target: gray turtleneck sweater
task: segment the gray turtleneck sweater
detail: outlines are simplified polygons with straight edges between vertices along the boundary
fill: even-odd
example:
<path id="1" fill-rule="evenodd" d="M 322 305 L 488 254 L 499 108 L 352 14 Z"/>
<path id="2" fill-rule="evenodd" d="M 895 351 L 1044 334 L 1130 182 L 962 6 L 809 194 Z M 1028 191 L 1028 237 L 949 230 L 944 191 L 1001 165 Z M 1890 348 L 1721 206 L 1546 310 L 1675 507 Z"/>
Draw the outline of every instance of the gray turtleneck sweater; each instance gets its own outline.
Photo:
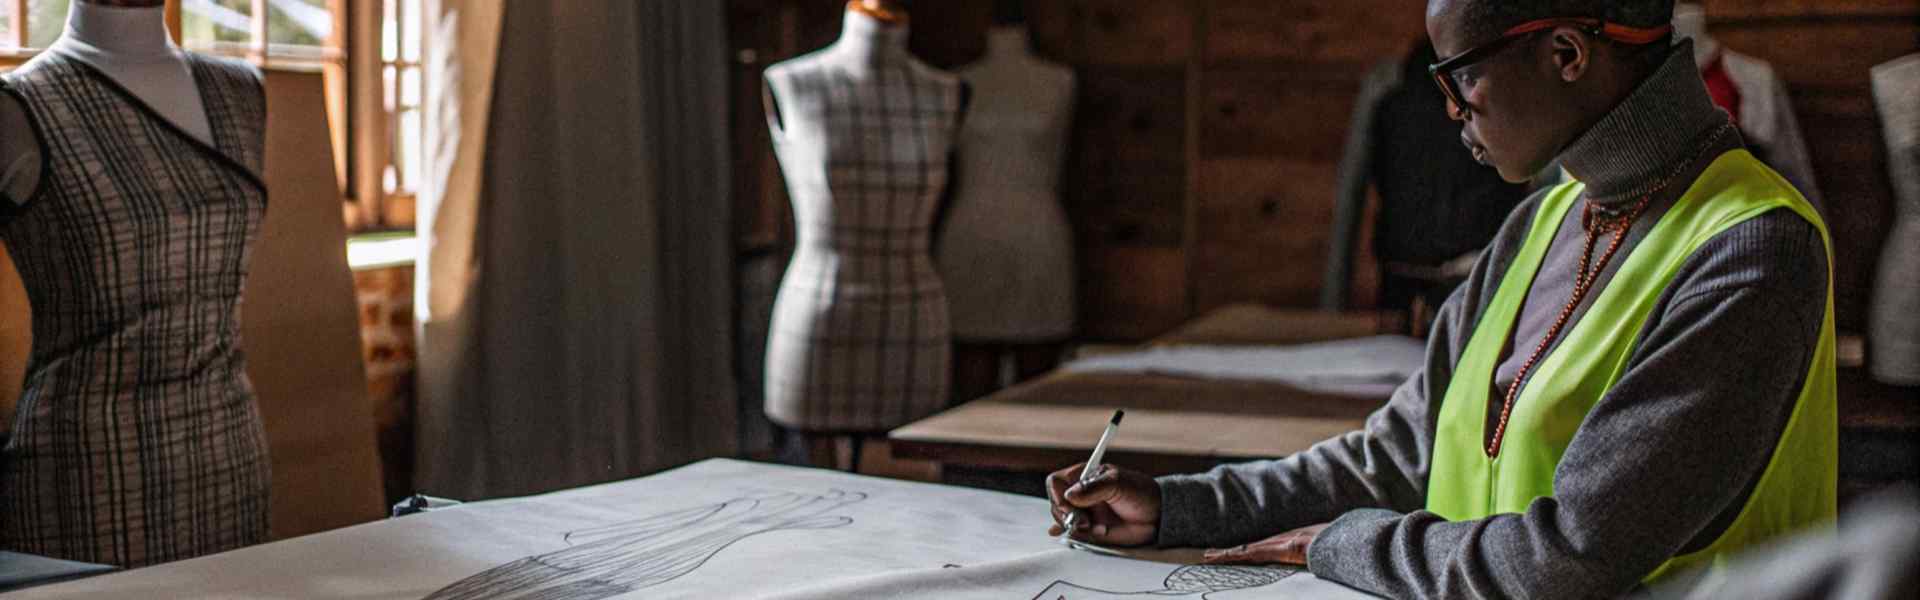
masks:
<path id="1" fill-rule="evenodd" d="M 1438 408 L 1472 331 L 1526 236 L 1543 191 L 1516 208 L 1469 277 L 1442 308 L 1429 340 L 1425 368 L 1398 389 L 1387 405 L 1369 417 L 1365 427 L 1284 459 L 1223 466 L 1203 474 L 1159 478 L 1163 501 L 1159 545 L 1223 547 L 1252 542 L 1293 528 L 1332 521 L 1309 548 L 1309 569 L 1320 577 L 1390 597 L 1609 597 L 1624 594 L 1669 557 L 1703 548 L 1722 533 L 1745 502 L 1783 431 L 1815 347 L 1826 303 L 1828 260 L 1817 229 L 1794 213 L 1778 209 L 1731 228 L 1701 246 L 1663 291 L 1617 384 L 1595 405 L 1556 467 L 1554 496 L 1537 499 L 1523 512 L 1454 523 L 1424 510 Z M 1614 206 L 1635 200 L 1633 194 L 1679 168 L 1679 174 L 1650 204 L 1596 285 L 1643 285 L 1636 281 L 1611 282 L 1614 270 L 1715 156 L 1742 146 L 1737 133 L 1719 130 L 1727 117 L 1713 105 L 1684 44 L 1645 83 L 1560 154 L 1567 171 L 1587 185 L 1588 200 Z M 1492 382 L 1496 399 L 1569 298 L 1584 234 L 1574 209 L 1553 241 L 1521 311 L 1507 353 Z"/>

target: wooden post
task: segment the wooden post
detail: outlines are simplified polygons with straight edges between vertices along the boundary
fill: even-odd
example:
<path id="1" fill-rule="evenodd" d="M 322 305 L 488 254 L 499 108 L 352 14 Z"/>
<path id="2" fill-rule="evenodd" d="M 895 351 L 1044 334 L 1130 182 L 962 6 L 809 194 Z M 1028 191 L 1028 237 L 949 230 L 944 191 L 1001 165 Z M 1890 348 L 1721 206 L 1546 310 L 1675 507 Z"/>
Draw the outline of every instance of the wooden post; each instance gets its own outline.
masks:
<path id="1" fill-rule="evenodd" d="M 165 21 L 171 37 L 176 45 L 183 45 L 183 14 L 180 0 L 167 0 L 164 9 Z"/>
<path id="2" fill-rule="evenodd" d="M 386 137 L 381 39 L 382 15 L 382 0 L 348 0 L 345 27 L 348 74 L 351 167 L 348 186 L 363 218 L 360 225 L 378 225 L 382 210 L 381 172 L 386 163 Z"/>
<path id="3" fill-rule="evenodd" d="M 251 12 L 252 38 L 249 56 L 257 64 L 264 64 L 267 58 L 268 38 L 268 0 L 251 0 Z"/>
<path id="4" fill-rule="evenodd" d="M 29 12 L 29 0 L 15 0 L 11 3 L 12 9 L 14 40 L 17 48 L 29 48 L 29 32 L 27 24 Z"/>

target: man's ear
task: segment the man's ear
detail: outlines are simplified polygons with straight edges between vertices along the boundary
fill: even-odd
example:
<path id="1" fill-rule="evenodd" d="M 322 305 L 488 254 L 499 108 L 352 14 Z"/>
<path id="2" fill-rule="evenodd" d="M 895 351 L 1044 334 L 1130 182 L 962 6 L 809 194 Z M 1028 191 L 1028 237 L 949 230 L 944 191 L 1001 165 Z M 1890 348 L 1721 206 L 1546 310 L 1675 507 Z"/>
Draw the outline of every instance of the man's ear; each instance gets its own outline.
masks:
<path id="1" fill-rule="evenodd" d="M 1575 27 L 1563 27 L 1554 28 L 1551 34 L 1551 52 L 1557 77 L 1564 82 L 1570 83 L 1581 79 L 1591 68 L 1593 41 L 1586 33 Z"/>

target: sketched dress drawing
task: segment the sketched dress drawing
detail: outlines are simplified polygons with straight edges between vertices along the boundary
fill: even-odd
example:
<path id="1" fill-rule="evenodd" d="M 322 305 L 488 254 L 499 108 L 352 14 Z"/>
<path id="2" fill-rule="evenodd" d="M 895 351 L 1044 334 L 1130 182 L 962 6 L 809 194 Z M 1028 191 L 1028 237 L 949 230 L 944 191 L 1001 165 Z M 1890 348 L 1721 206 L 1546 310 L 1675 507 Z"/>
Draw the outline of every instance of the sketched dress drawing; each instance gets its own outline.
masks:
<path id="1" fill-rule="evenodd" d="M 1065 581 L 1057 581 L 1036 595 L 1032 600 L 1136 600 L 1184 598 L 1207 600 L 1211 594 L 1263 587 L 1275 583 L 1300 572 L 1296 569 L 1273 567 L 1218 565 L 1186 565 L 1175 570 L 1165 578 L 1163 589 L 1136 591 L 1111 591 L 1082 586 Z"/>
<path id="2" fill-rule="evenodd" d="M 834 491 L 821 495 L 786 493 L 771 496 L 739 499 L 566 534 L 570 548 L 520 559 L 474 575 L 434 592 L 426 600 L 601 600 L 666 583 L 693 572 L 729 546 L 750 537 L 774 531 L 838 528 L 853 523 L 853 518 L 830 512 L 867 499 L 865 493 Z"/>

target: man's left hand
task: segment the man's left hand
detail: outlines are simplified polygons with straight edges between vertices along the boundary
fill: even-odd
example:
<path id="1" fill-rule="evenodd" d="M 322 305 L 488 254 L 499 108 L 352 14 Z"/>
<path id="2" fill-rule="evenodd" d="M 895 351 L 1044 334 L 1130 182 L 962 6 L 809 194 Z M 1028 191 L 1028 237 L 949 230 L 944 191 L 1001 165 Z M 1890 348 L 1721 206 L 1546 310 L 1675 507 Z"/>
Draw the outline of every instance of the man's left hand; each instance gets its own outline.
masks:
<path id="1" fill-rule="evenodd" d="M 1203 564 L 1239 563 L 1244 564 L 1271 564 L 1273 563 L 1306 566 L 1308 549 L 1319 533 L 1328 527 L 1330 523 L 1323 523 L 1293 530 L 1259 541 L 1233 548 L 1207 550 L 1203 555 Z"/>

